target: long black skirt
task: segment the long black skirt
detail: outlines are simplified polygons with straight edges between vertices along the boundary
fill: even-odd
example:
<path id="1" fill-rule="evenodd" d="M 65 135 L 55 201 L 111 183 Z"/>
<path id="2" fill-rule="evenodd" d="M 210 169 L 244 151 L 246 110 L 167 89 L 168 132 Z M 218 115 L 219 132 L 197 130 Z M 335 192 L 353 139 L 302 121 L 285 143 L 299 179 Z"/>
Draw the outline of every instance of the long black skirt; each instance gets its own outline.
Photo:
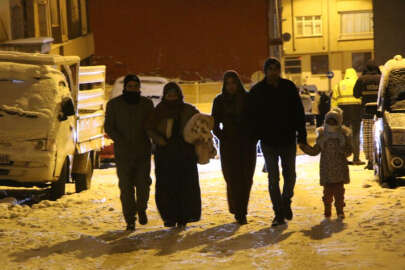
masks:
<path id="1" fill-rule="evenodd" d="M 221 163 L 223 173 L 227 186 L 227 196 L 230 213 L 237 215 L 246 215 L 248 212 L 248 206 L 250 194 L 252 186 L 256 163 L 256 144 L 248 139 L 247 138 L 234 136 L 233 139 L 220 142 Z"/>
<path id="2" fill-rule="evenodd" d="M 186 223 L 199 221 L 201 217 L 201 198 L 199 182 L 199 178 L 197 164 L 197 158 L 194 150 L 194 146 L 186 143 L 181 139 L 171 140 L 167 146 L 157 148 L 155 154 L 156 193 L 155 198 L 158 210 L 164 222 L 179 223 Z"/>

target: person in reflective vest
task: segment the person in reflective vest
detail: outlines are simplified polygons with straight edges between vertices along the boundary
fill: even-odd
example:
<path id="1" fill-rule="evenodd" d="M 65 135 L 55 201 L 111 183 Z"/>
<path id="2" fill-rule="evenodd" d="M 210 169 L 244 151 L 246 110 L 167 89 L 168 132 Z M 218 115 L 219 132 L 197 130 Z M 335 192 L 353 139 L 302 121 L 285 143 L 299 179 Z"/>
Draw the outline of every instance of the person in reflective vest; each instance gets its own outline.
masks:
<path id="1" fill-rule="evenodd" d="M 357 73 L 354 68 L 348 68 L 345 73 L 344 79 L 337 84 L 333 90 L 332 101 L 332 107 L 339 107 L 343 112 L 343 124 L 352 129 L 353 139 L 352 146 L 353 144 L 353 161 L 348 163 L 355 165 L 361 165 L 366 164 L 360 160 L 360 137 L 361 115 L 361 100 L 354 96 L 354 87 L 358 78 Z"/>

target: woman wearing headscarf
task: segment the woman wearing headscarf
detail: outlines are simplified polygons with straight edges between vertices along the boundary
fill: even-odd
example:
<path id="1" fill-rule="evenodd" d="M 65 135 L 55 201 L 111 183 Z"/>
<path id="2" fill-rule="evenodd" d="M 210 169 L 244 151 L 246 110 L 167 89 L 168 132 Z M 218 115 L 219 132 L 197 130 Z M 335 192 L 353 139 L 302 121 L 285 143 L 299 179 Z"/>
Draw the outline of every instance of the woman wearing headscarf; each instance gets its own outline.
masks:
<path id="1" fill-rule="evenodd" d="M 201 214 L 201 199 L 197 166 L 197 157 L 195 152 L 194 145 L 185 142 L 183 135 L 184 128 L 193 115 L 197 114 L 198 110 L 191 105 L 184 102 L 182 92 L 180 86 L 174 82 L 170 82 L 164 86 L 163 100 L 157 105 L 148 124 L 148 133 L 156 145 L 155 158 L 156 190 L 155 196 L 157 207 L 166 227 L 185 227 L 187 223 L 200 220 Z"/>
<path id="2" fill-rule="evenodd" d="M 212 110 L 212 115 L 215 121 L 214 129 L 214 133 L 220 141 L 220 151 L 222 170 L 227 186 L 227 194 L 229 209 L 230 213 L 234 214 L 236 220 L 240 225 L 247 224 L 246 214 L 247 216 L 249 198 L 252 185 L 256 162 L 256 145 L 253 139 L 250 138 L 245 124 L 247 120 L 245 111 L 247 100 L 247 93 L 238 75 L 235 71 L 227 71 L 224 75 L 222 93 L 215 98 Z"/>

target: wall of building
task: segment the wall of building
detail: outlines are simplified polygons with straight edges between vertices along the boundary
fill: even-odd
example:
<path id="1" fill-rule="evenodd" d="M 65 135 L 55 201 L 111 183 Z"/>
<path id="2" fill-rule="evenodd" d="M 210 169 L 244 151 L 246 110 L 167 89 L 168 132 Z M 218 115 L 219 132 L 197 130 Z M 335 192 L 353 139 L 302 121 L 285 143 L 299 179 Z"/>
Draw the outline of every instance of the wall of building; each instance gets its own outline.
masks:
<path id="1" fill-rule="evenodd" d="M 90 1 L 91 27 L 94 33 L 95 41 L 96 62 L 108 65 L 110 79 L 114 79 L 128 72 L 166 76 L 170 78 L 180 78 L 184 80 L 220 79 L 226 69 L 236 69 L 246 81 L 256 71 L 262 68 L 263 61 L 268 55 L 267 0 L 255 0 L 251 1 L 241 0 L 173 0 L 169 1 L 163 0 L 138 1 L 128 0 L 113 1 L 108 0 Z"/>
<path id="2" fill-rule="evenodd" d="M 400 54 L 405 57 L 405 40 L 404 21 L 405 1 L 401 0 L 389 0 L 391 1 L 374 0 L 375 40 L 375 50 L 376 62 L 380 65 L 384 63 L 395 55 Z"/>
<path id="3" fill-rule="evenodd" d="M 344 75 L 345 69 L 352 67 L 352 53 L 361 52 L 372 52 L 374 48 L 374 44 L 372 35 L 367 37 L 355 38 L 341 38 L 341 13 L 351 11 L 372 11 L 372 0 L 282 0 L 282 33 L 291 33 L 291 40 L 283 43 L 284 56 L 300 56 L 302 63 L 302 73 L 298 75 L 286 75 L 294 79 L 299 84 L 314 84 L 318 86 L 318 89 L 327 90 L 330 88 L 329 81 L 325 74 L 312 74 L 311 69 L 311 55 L 322 55 L 329 54 L 330 67 L 335 75 L 331 82 L 332 86 L 338 83 Z M 294 20 L 298 16 L 321 16 L 322 28 L 322 34 L 316 37 L 297 37 Z"/>
<path id="4" fill-rule="evenodd" d="M 37 0 L 0 0 L 0 42 L 4 42 L 2 48 L 7 48 L 4 43 L 11 40 L 32 38 L 51 37 L 54 39 L 50 53 L 64 55 L 76 55 L 86 62 L 94 53 L 94 43 L 93 36 L 88 29 L 87 14 L 87 0 L 49 0 L 45 1 Z M 18 45 L 18 50 L 25 51 L 31 51 L 32 47 L 28 49 Z M 7 49 L 16 50 L 15 45 Z M 75 11 L 76 15 L 71 14 Z"/>

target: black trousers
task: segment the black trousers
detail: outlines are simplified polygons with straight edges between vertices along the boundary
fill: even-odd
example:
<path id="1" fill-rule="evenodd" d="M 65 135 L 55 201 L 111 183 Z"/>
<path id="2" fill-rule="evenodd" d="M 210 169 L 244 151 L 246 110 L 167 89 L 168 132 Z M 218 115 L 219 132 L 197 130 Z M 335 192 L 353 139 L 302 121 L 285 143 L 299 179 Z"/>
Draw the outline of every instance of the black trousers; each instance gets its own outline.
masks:
<path id="1" fill-rule="evenodd" d="M 261 145 L 265 160 L 265 163 L 268 170 L 269 189 L 270 197 L 272 202 L 275 215 L 279 218 L 284 218 L 284 206 L 291 204 L 291 201 L 294 194 L 294 189 L 296 181 L 296 143 L 286 146 L 269 146 L 262 143 Z M 282 173 L 284 181 L 283 191 L 281 193 L 279 184 L 280 180 L 279 163 L 280 159 L 281 161 Z"/>
<path id="2" fill-rule="evenodd" d="M 361 115 L 362 111 L 360 103 L 359 105 L 339 105 L 339 106 L 343 111 L 343 124 L 351 128 L 353 141 L 352 140 L 353 150 L 353 156 L 354 154 L 353 160 L 355 161 L 359 160 L 360 152 L 360 139 L 361 119 Z"/>

